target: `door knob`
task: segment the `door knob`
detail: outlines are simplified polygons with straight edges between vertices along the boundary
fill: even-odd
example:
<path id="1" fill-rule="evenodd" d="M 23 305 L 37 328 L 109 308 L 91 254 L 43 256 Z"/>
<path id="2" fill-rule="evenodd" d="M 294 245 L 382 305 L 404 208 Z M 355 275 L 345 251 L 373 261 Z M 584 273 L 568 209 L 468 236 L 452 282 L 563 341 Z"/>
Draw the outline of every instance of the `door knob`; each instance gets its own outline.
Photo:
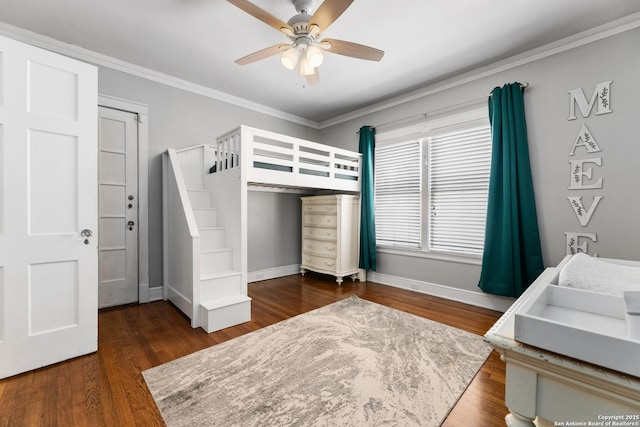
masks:
<path id="1" fill-rule="evenodd" d="M 92 236 L 92 230 L 88 229 L 83 229 L 80 234 L 81 234 L 81 236 L 85 238 L 84 240 L 84 244 L 87 245 L 89 244 L 89 240 L 88 238 Z"/>
<path id="2" fill-rule="evenodd" d="M 133 230 L 133 226 L 135 225 L 134 221 L 131 221 L 131 220 L 127 222 L 127 224 L 129 228 L 129 230 Z"/>

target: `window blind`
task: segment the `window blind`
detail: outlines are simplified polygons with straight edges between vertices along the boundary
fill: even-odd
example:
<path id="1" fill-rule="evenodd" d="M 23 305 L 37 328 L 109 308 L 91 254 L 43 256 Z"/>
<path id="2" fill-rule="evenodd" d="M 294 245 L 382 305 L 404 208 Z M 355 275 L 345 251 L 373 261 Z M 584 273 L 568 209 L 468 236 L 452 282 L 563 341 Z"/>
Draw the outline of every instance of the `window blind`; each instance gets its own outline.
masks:
<path id="1" fill-rule="evenodd" d="M 491 134 L 490 127 L 488 123 L 480 125 L 476 124 L 466 129 L 459 129 L 430 137 L 428 141 L 429 151 L 429 207 L 430 213 L 429 250 L 476 255 L 482 255 L 484 240 L 491 155 Z"/>
<path id="2" fill-rule="evenodd" d="M 375 197 L 376 241 L 377 245 L 416 248 L 420 248 L 421 217 L 421 141 L 412 141 L 379 146 L 375 147 Z"/>

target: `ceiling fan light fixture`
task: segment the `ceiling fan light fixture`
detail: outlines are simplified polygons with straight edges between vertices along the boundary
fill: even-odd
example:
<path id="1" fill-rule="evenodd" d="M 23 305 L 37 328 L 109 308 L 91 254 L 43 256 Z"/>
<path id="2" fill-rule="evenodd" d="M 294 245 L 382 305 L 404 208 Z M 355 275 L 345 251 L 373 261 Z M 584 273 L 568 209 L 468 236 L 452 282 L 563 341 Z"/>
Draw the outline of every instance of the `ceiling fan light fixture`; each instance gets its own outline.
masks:
<path id="1" fill-rule="evenodd" d="M 313 14 L 309 13 L 314 0 L 288 0 L 295 8 L 298 13 L 285 22 L 254 4 L 254 0 L 226 0 L 232 4 L 250 15 L 284 34 L 289 39 L 289 43 L 282 43 L 265 48 L 245 56 L 235 61 L 238 65 L 246 65 L 273 56 L 280 54 L 281 63 L 288 69 L 293 70 L 298 69 L 300 75 L 306 77 L 307 84 L 317 84 L 319 80 L 319 68 L 324 59 L 324 51 L 349 57 L 372 61 L 380 61 L 384 55 L 384 51 L 367 46 L 347 41 L 335 39 L 321 39 L 321 35 L 355 0 L 323 0 Z"/>
<path id="2" fill-rule="evenodd" d="M 299 52 L 297 46 L 292 46 L 283 53 L 281 57 L 281 62 L 285 68 L 292 70 L 296 67 L 299 57 Z"/>
<path id="3" fill-rule="evenodd" d="M 311 67 L 315 68 L 319 66 L 323 63 L 324 57 L 322 51 L 318 47 L 314 45 L 310 45 L 306 50 L 305 57 L 311 66 Z"/>

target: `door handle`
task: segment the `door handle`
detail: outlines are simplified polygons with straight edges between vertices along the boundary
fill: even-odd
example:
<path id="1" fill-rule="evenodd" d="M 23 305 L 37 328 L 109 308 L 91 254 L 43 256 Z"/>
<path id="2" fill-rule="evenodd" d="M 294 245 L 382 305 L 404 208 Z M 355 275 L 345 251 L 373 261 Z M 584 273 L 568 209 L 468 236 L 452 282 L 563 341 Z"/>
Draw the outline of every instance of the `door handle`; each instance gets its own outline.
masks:
<path id="1" fill-rule="evenodd" d="M 84 244 L 87 245 L 89 244 L 89 240 L 88 238 L 92 236 L 92 230 L 88 229 L 83 229 L 80 234 L 81 234 L 81 236 L 85 238 L 84 240 Z"/>
<path id="2" fill-rule="evenodd" d="M 133 226 L 135 225 L 134 221 L 131 221 L 131 220 L 127 222 L 127 226 L 129 227 L 129 230 L 133 230 Z"/>

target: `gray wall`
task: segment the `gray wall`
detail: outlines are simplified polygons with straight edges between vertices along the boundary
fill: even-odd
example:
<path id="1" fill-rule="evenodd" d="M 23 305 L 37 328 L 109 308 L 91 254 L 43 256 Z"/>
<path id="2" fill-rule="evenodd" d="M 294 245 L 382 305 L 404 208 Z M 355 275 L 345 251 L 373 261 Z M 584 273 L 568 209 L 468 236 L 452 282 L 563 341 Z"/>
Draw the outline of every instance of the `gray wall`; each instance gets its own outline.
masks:
<path id="1" fill-rule="evenodd" d="M 386 123 L 400 118 L 438 110 L 486 97 L 493 87 L 516 81 L 531 83 L 525 94 L 530 149 L 544 260 L 547 266 L 557 264 L 565 254 L 564 232 L 597 232 L 598 242 L 589 244 L 589 253 L 597 252 L 600 256 L 640 260 L 640 229 L 635 222 L 640 205 L 636 187 L 640 179 L 640 144 L 634 124 L 640 119 L 637 103 L 640 98 L 640 55 L 636 54 L 640 41 L 640 29 L 635 29 L 471 82 L 319 131 L 237 106 L 106 68 L 99 68 L 99 93 L 147 104 L 149 108 L 149 247 L 150 287 L 162 286 L 161 154 L 169 147 L 177 148 L 212 142 L 217 135 L 243 124 L 355 150 L 358 143 L 355 131 L 362 125 Z M 249 196 L 249 272 L 299 263 L 299 195 L 253 192 Z M 389 275 L 476 291 L 480 268 L 475 265 L 389 254 L 379 254 L 378 272 Z M 604 179 L 603 190 L 569 192 L 569 153 L 582 123 L 586 123 L 602 148 L 603 166 L 594 168 L 594 175 Z M 589 98 L 597 82 L 613 80 L 611 88 L 612 114 L 568 121 L 568 90 L 581 88 Z M 594 194 L 605 196 L 587 227 L 580 226 L 566 198 L 570 195 L 582 195 L 586 207 Z M 579 149 L 576 157 L 588 157 Z"/>
<path id="2" fill-rule="evenodd" d="M 565 256 L 565 232 L 597 232 L 597 243 L 589 242 L 589 253 L 607 257 L 640 260 L 640 228 L 637 222 L 640 209 L 640 198 L 637 187 L 640 182 L 640 139 L 637 124 L 640 120 L 640 54 L 640 29 L 635 29 L 514 68 L 322 130 L 320 142 L 349 141 L 343 148 L 355 150 L 357 146 L 356 130 L 363 125 L 375 125 L 418 114 L 427 113 L 487 96 L 494 87 L 515 81 L 531 83 L 525 94 L 525 101 L 530 151 L 544 261 L 547 267 L 555 265 Z M 379 253 L 378 272 L 395 276 L 474 291 L 478 291 L 479 266 L 399 255 Z M 601 153 L 589 155 L 580 147 L 573 158 L 602 157 L 602 167 L 593 167 L 594 179 L 603 178 L 603 188 L 598 190 L 569 191 L 569 154 L 582 123 L 587 125 L 602 149 Z M 589 100 L 597 83 L 612 80 L 611 91 L 612 114 L 596 116 L 594 110 L 589 117 L 568 122 L 569 90 L 581 88 Z M 569 195 L 582 196 L 585 207 L 590 207 L 593 194 L 604 196 L 587 227 L 581 227 L 567 199 Z"/>
<path id="3" fill-rule="evenodd" d="M 253 272 L 275 268 L 300 264 L 301 258 L 301 207 L 300 194 L 275 193 L 258 191 L 250 191 L 248 195 L 248 271 Z"/>
<path id="4" fill-rule="evenodd" d="M 318 141 L 319 131 L 240 107 L 107 68 L 99 67 L 99 93 L 145 104 L 149 106 L 149 148 L 148 152 L 149 182 L 149 287 L 162 286 L 162 204 L 161 155 L 168 148 L 178 148 L 214 142 L 217 136 L 242 124 L 298 137 Z M 249 215 L 249 229 L 266 233 L 261 236 L 254 232 L 250 232 L 249 245 L 253 248 L 255 243 L 260 246 L 252 249 L 249 258 L 249 271 L 300 263 L 299 227 L 291 227 L 292 217 L 288 215 L 277 215 L 275 206 L 282 200 L 292 209 L 292 198 L 272 193 L 261 193 L 256 195 L 252 194 L 249 198 L 251 212 L 261 211 L 266 215 Z M 263 225 L 267 217 L 272 222 L 269 228 Z M 277 242 L 281 250 L 273 251 L 273 242 Z"/>

